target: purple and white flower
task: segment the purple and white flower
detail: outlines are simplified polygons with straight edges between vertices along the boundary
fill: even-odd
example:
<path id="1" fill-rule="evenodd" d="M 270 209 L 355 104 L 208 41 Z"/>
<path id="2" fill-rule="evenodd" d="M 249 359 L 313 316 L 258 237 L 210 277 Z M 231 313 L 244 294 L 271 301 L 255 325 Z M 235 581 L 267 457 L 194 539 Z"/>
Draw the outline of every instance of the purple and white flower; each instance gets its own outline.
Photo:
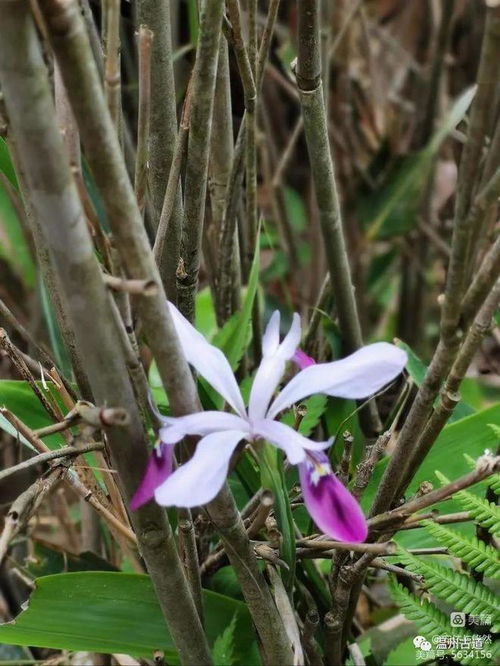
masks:
<path id="1" fill-rule="evenodd" d="M 363 542 L 367 533 L 366 522 L 360 506 L 333 473 L 328 458 L 323 451 L 332 444 L 333 438 L 323 442 L 313 441 L 276 419 L 279 414 L 294 404 L 316 393 L 356 400 L 363 399 L 375 393 L 399 374 L 407 363 L 406 353 L 393 345 L 382 342 L 366 346 L 345 358 L 334 362 L 317 364 L 298 348 L 301 335 L 300 318 L 296 313 L 289 331 L 280 343 L 280 315 L 277 311 L 272 315 L 262 340 L 262 359 L 254 378 L 247 408 L 229 363 L 222 351 L 210 344 L 182 315 L 175 306 L 168 303 L 186 360 L 225 400 L 234 412 L 206 411 L 179 417 L 164 417 L 160 435 L 161 444 L 153 454 L 142 482 L 130 504 L 134 510 L 154 497 L 162 506 L 194 507 L 206 504 L 218 494 L 227 476 L 231 457 L 240 441 L 251 442 L 262 439 L 283 450 L 291 464 L 298 466 L 305 505 L 318 527 L 335 540 Z M 201 437 L 192 458 L 172 472 L 172 448 L 187 435 L 196 435 Z M 301 369 L 275 397 L 275 393 L 285 372 L 286 363 L 293 360 Z"/>

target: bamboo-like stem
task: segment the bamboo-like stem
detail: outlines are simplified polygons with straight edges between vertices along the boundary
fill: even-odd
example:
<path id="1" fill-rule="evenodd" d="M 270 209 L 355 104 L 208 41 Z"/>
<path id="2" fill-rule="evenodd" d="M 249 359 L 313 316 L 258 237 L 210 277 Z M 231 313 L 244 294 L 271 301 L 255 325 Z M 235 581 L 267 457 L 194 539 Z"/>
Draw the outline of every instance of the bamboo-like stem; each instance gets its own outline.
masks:
<path id="1" fill-rule="evenodd" d="M 416 445 L 408 465 L 406 475 L 402 479 L 398 494 L 403 494 L 411 479 L 426 457 L 436 439 L 448 420 L 459 401 L 458 390 L 470 364 L 483 338 L 490 329 L 492 317 L 500 302 L 500 281 L 485 301 L 471 327 L 454 361 L 442 390 L 440 400 L 424 429 Z"/>
<path id="2" fill-rule="evenodd" d="M 180 174 L 187 147 L 191 104 L 191 86 L 189 85 L 187 90 L 174 151 L 171 164 L 156 236 L 153 249 L 154 256 L 159 268 L 168 296 L 170 288 L 165 276 L 169 275 L 170 267 L 163 263 L 173 263 L 177 271 L 179 256 L 179 243 L 177 249 L 173 254 L 167 250 L 170 237 L 169 229 L 176 223 L 173 217 L 176 213 L 176 208 L 180 194 Z M 175 299 L 177 299 L 177 290 L 175 286 Z"/>
<path id="3" fill-rule="evenodd" d="M 244 91 L 245 105 L 245 168 L 246 190 L 246 244 L 248 255 L 246 262 L 249 267 L 257 242 L 257 154 L 256 137 L 257 127 L 256 46 L 256 11 L 255 0 L 251 0 L 248 4 L 249 28 L 249 41 L 248 48 L 245 47 L 242 35 L 239 5 L 238 0 L 228 0 L 228 10 L 233 29 L 232 36 L 232 42 L 234 47 Z M 258 299 L 254 300 L 252 312 L 252 341 L 255 363 L 259 362 L 261 355 L 260 342 L 262 334 Z"/>
<path id="4" fill-rule="evenodd" d="M 199 39 L 197 49 L 195 69 L 193 76 L 191 96 L 191 119 L 186 166 L 185 189 L 185 205 L 181 244 L 181 255 L 184 271 L 178 274 L 177 286 L 179 308 L 189 321 L 194 321 L 196 291 L 200 266 L 207 184 L 211 128 L 217 67 L 224 3 L 220 0 L 206 0 L 202 6 Z"/>
<path id="5" fill-rule="evenodd" d="M 446 377 L 458 352 L 464 332 L 461 327 L 461 302 L 464 297 L 467 257 L 475 249 L 470 247 L 470 228 L 477 225 L 498 196 L 500 185 L 500 170 L 498 166 L 491 178 L 472 201 L 472 192 L 467 199 L 470 208 L 466 210 L 462 201 L 457 201 L 455 215 L 451 254 L 441 319 L 440 340 L 423 381 L 401 431 L 397 444 L 379 485 L 371 511 L 371 516 L 387 510 L 397 491 L 401 478 L 408 478 L 410 473 L 409 464 L 413 451 L 424 428 L 441 384 Z M 477 145 L 482 146 L 483 140 L 478 138 L 478 126 L 486 131 L 484 109 L 480 105 L 485 104 L 483 87 L 478 89 L 483 91 L 475 100 L 471 115 L 470 132 L 470 148 L 468 140 L 459 171 L 463 170 L 468 174 L 458 179 L 472 180 L 473 176 L 470 172 L 472 156 L 479 156 Z M 493 47 L 490 43 L 487 49 L 484 43 L 492 40 L 492 24 L 500 25 L 500 7 L 494 8 L 489 7 L 479 70 L 490 70 Z M 486 294 L 486 289 L 475 287 L 473 309 L 468 303 L 469 317 L 481 306 L 481 300 Z M 465 194 L 460 194 L 461 199 L 465 197 L 471 183 L 467 182 Z M 490 286 L 494 276 L 494 268 L 488 278 Z M 441 412 L 441 418 L 445 424 L 445 414 Z M 500 47 L 500 41 L 495 42 L 495 48 Z M 488 59 L 487 63 L 483 62 L 484 58 Z"/>
<path id="6" fill-rule="evenodd" d="M 492 105 L 498 80 L 498 64 L 500 57 L 500 7 L 488 2 L 479 64 L 476 78 L 477 90 L 471 109 L 467 139 L 461 158 L 458 176 L 455 212 L 455 223 L 453 233 L 453 243 L 456 247 L 456 251 L 450 262 L 447 279 L 447 293 L 448 297 L 443 309 L 443 321 L 453 317 L 453 312 L 461 297 L 469 274 L 467 263 L 474 254 L 473 239 L 477 241 L 473 228 L 468 224 L 467 216 L 472 203 L 474 191 L 477 187 L 481 171 L 480 166 L 486 138 L 489 134 L 492 115 Z"/>
<path id="7" fill-rule="evenodd" d="M 60 73 L 59 69 L 56 65 L 54 75 L 54 92 L 56 111 L 58 123 L 62 133 L 67 152 L 69 163 L 74 173 L 81 174 L 81 157 L 80 144 L 78 132 Z"/>
<path id="8" fill-rule="evenodd" d="M 318 0 L 301 0 L 298 4 L 299 45 L 296 78 L 304 123 L 304 127 L 319 212 L 319 216 L 333 292 L 335 297 L 340 329 L 347 352 L 353 352 L 363 345 L 361 326 L 356 303 L 342 224 L 342 219 L 332 156 L 330 151 L 328 130 L 322 89 L 318 18 Z M 372 432 L 379 432 L 381 427 L 375 404 L 372 400 L 363 412 Z"/>
<path id="9" fill-rule="evenodd" d="M 55 54 L 58 59 L 93 174 L 102 195 L 115 238 L 130 277 L 157 280 L 157 273 L 133 192 L 128 179 L 94 66 L 89 55 L 88 42 L 75 2 L 62 4 L 57 0 L 41 0 L 40 5 L 48 25 Z M 174 328 L 160 287 L 160 295 L 137 298 L 137 311 L 142 320 L 147 338 L 157 362 L 159 371 L 167 390 L 174 415 L 179 415 L 200 410 L 192 375 L 180 350 Z M 227 490 L 216 503 L 219 524 L 226 522 L 232 527 L 227 536 L 228 551 L 237 540 L 239 557 L 243 562 L 237 570 L 245 599 L 255 599 L 250 605 L 253 618 L 263 642 L 270 641 L 269 625 L 279 634 L 281 624 L 256 561 L 242 525 L 233 519 L 237 509 L 231 496 Z M 202 653 L 185 661 L 204 664 L 207 659 L 206 647 L 200 636 L 193 641 L 193 631 L 198 632 L 199 622 L 194 606 L 187 608 L 187 598 L 182 597 L 183 611 L 179 611 L 179 600 L 186 590 L 186 580 L 178 577 L 177 558 L 170 576 L 158 576 L 162 567 L 151 564 L 151 556 L 161 556 L 163 566 L 169 566 L 171 537 L 164 543 L 162 530 L 151 527 L 143 532 L 149 549 L 141 542 L 145 559 L 150 555 L 149 569 L 155 583 L 159 599 L 165 601 L 174 586 L 180 586 L 175 606 L 162 606 L 171 626 L 179 630 L 184 646 L 186 617 L 192 624 L 189 644 L 182 649 Z M 128 464 L 121 442 L 122 451 L 116 465 L 128 494 L 139 485 L 139 477 L 146 465 L 144 454 Z M 134 516 L 136 522 L 150 512 L 155 516 L 151 526 L 157 525 L 157 507 L 150 503 Z M 275 655 L 273 644 L 282 655 L 283 640 L 274 637 L 265 650 Z M 133 398 L 129 395 L 120 404 L 133 404 Z M 65 247 L 80 247 L 78 243 L 66 243 Z M 124 379 L 122 369 L 112 373 Z M 259 614 L 265 619 L 273 618 L 271 622 L 261 622 Z M 102 352 L 102 344 L 96 342 L 94 346 Z M 119 399 L 122 389 L 115 391 Z M 249 567 L 252 575 L 246 574 Z M 192 619 L 191 610 L 197 619 Z"/>
<path id="10" fill-rule="evenodd" d="M 246 110 L 236 141 L 230 175 L 228 181 L 227 193 L 224 214 L 220 231 L 219 254 L 218 297 L 222 308 L 226 307 L 222 314 L 225 322 L 233 313 L 231 294 L 233 288 L 232 284 L 234 247 L 239 196 L 243 177 L 242 170 L 244 160 L 245 146 Z M 256 91 L 259 92 L 263 79 L 265 66 L 268 56 L 270 44 L 279 6 L 279 0 L 271 0 L 261 41 L 257 61 Z"/>
<path id="11" fill-rule="evenodd" d="M 196 608 L 201 621 L 203 624 L 203 605 L 201 579 L 200 573 L 195 530 L 192 519 L 191 510 L 182 508 L 179 512 L 179 545 L 184 568 L 191 590 Z"/>
<path id="12" fill-rule="evenodd" d="M 149 189 L 152 212 L 151 219 L 153 230 L 157 230 L 164 202 L 165 191 L 173 158 L 177 132 L 177 115 L 172 46 L 171 13 L 171 3 L 154 0 L 138 0 L 137 5 L 138 28 L 141 24 L 147 25 L 154 35 L 151 58 L 151 115 L 149 155 Z M 183 214 L 182 197 L 179 189 L 175 200 L 175 204 L 164 245 L 162 258 L 159 263 L 162 280 L 169 299 L 176 303 L 176 271 L 179 254 L 181 229 Z"/>
<path id="13" fill-rule="evenodd" d="M 42 232 L 41 222 L 37 215 L 37 211 L 32 205 L 30 192 L 26 184 L 24 172 L 18 153 L 17 147 L 11 135 L 8 138 L 9 146 L 22 196 L 35 247 L 38 262 L 50 299 L 60 333 L 69 356 L 72 368 L 81 394 L 85 399 L 92 400 L 93 398 L 81 354 L 76 343 L 75 334 L 70 323 L 61 298 L 56 274 L 51 265 L 47 248 Z"/>
<path id="14" fill-rule="evenodd" d="M 213 236 L 215 236 L 212 246 L 217 247 L 223 223 L 228 186 L 234 154 L 233 139 L 233 129 L 230 78 L 228 46 L 226 39 L 221 39 L 220 43 L 216 82 L 210 156 L 210 186 Z M 235 232 L 233 236 L 233 243 L 229 250 L 232 254 L 232 263 L 233 269 L 231 275 L 232 303 L 228 306 L 220 297 L 221 291 L 216 287 L 214 298 L 218 326 L 222 326 L 226 319 L 225 313 L 230 313 L 239 309 L 241 301 L 241 271 L 239 262 L 237 236 Z M 218 271 L 215 277 L 219 277 Z"/>
<path id="15" fill-rule="evenodd" d="M 43 225 L 43 230 L 59 280 L 78 345 L 86 361 L 86 368 L 96 400 L 111 407 L 127 405 L 131 424 L 121 428 L 112 427 L 106 433 L 124 494 L 130 498 L 139 484 L 147 458 L 147 441 L 128 379 L 124 360 L 116 343 L 116 332 L 109 309 L 108 300 L 76 190 L 64 158 L 64 149 L 54 119 L 53 103 L 43 59 L 27 2 L 4 3 L 2 14 L 3 35 L 0 41 L 0 79 L 32 202 Z M 131 515 L 141 550 L 182 662 L 208 664 L 212 660 L 180 563 L 171 531 L 162 509 L 151 503 Z M 87 37 L 78 6 L 48 1 L 40 5 L 49 27 L 62 41 L 83 38 L 84 48 L 80 53 L 87 64 L 94 68 Z M 114 142 L 113 147 L 121 161 L 118 143 L 103 99 L 102 105 Z M 84 78 L 76 76 L 74 87 L 88 93 Z M 68 94 L 83 137 L 78 107 Z M 61 65 L 64 80 L 69 93 L 67 73 Z M 96 70 L 93 68 L 101 100 L 102 94 Z M 73 60 L 69 57 L 65 62 L 72 72 Z M 88 104 L 97 102 L 92 94 Z M 89 317 L 94 325 L 88 327 Z"/>
<path id="16" fill-rule="evenodd" d="M 140 25 L 138 33 L 138 45 L 139 63 L 138 67 L 139 93 L 139 99 L 135 179 L 134 188 L 140 212 L 144 214 L 146 203 L 146 197 L 148 174 L 149 139 L 150 131 L 151 91 L 151 52 L 153 40 L 153 33 L 146 25 Z"/>
<path id="17" fill-rule="evenodd" d="M 471 110 L 467 141 L 464 147 L 459 170 L 452 242 L 452 252 L 448 269 L 445 298 L 443 306 L 441 323 L 443 339 L 447 340 L 453 336 L 456 329 L 460 303 L 463 295 L 467 273 L 467 255 L 474 251 L 469 245 L 471 230 L 470 210 L 484 142 L 489 130 L 490 102 L 493 97 L 497 79 L 497 67 L 500 56 L 500 7 L 488 7 L 487 12 L 479 66 L 477 77 L 477 91 Z"/>
<path id="18" fill-rule="evenodd" d="M 330 51 L 332 31 L 332 21 L 333 5 L 327 0 L 320 0 L 320 42 L 321 64 L 321 71 L 324 99 L 326 117 L 329 118 L 329 102 L 330 80 L 331 60 Z"/>
<path id="19" fill-rule="evenodd" d="M 106 0 L 106 15 L 105 50 L 104 86 L 106 99 L 111 117 L 117 133 L 119 137 L 121 133 L 121 83 L 120 60 L 120 0 Z"/>
<path id="20" fill-rule="evenodd" d="M 104 203 L 116 245 L 121 255 L 128 278 L 155 281 L 158 285 L 158 295 L 138 297 L 136 301 L 137 312 L 142 322 L 146 337 L 157 362 L 160 375 L 168 393 L 174 412 L 179 415 L 191 412 L 197 403 L 195 387 L 188 367 L 182 354 L 168 309 L 165 305 L 165 296 L 130 182 L 127 175 L 120 149 L 102 93 L 96 70 L 90 57 L 88 41 L 76 2 L 72 1 L 63 4 L 60 0 L 42 0 L 40 7 L 44 14 L 54 50 L 60 66 L 90 166 Z"/>
<path id="21" fill-rule="evenodd" d="M 460 301 L 456 312 L 452 312 L 456 328 L 452 330 L 450 320 L 442 322 L 440 341 L 399 436 L 397 444 L 383 476 L 370 512 L 372 516 L 387 509 L 394 498 L 403 478 L 407 485 L 417 470 L 411 463 L 415 450 L 421 438 L 425 442 L 420 450 L 427 452 L 449 417 L 454 407 L 456 391 L 452 389 L 443 391 L 444 400 L 428 424 L 427 420 L 433 403 L 439 392 L 441 384 L 449 373 L 456 357 L 460 354 L 461 332 L 458 328 L 461 318 Z M 463 320 L 466 325 L 481 306 L 484 299 L 494 283 L 498 274 L 498 246 L 494 245 L 488 258 L 467 293 L 465 303 L 468 318 Z M 478 199 L 490 201 L 490 197 L 500 184 L 500 169 L 497 183 L 497 174 L 477 197 L 468 218 L 476 219 L 476 210 L 480 209 L 484 212 L 488 205 L 478 204 Z M 491 301 L 486 298 L 485 305 L 486 309 Z M 455 251 L 456 245 L 452 245 L 452 256 Z M 475 344 L 480 342 L 474 335 Z"/>
<path id="22" fill-rule="evenodd" d="M 103 67 L 104 59 L 104 55 L 102 45 L 89 2 L 89 0 L 81 0 L 82 14 L 84 18 L 95 62 L 100 75 L 102 77 L 104 73 Z"/>
<path id="23" fill-rule="evenodd" d="M 407 261 L 403 261 L 399 316 L 400 324 L 398 334 L 415 350 L 424 337 L 422 333 L 426 310 L 427 270 L 430 258 L 429 235 L 419 228 L 414 250 Z M 414 136 L 413 146 L 418 150 L 426 146 L 431 138 L 438 113 L 442 79 L 445 68 L 446 56 L 453 20 L 454 0 L 444 0 L 441 7 L 441 17 L 434 50 L 430 77 L 424 93 L 423 113 Z M 424 220 L 431 220 L 431 204 L 436 172 L 436 156 L 432 163 L 422 195 L 417 215 Z M 407 303 L 412 303 L 412 308 L 407 307 Z"/>
<path id="24" fill-rule="evenodd" d="M 320 62 L 317 7 L 317 0 L 307 0 L 299 3 L 299 51 L 297 67 L 297 81 L 303 116 L 305 133 L 309 151 L 312 174 L 314 180 L 321 225 L 328 261 L 331 280 L 337 306 L 340 328 L 346 344 L 346 351 L 353 352 L 362 345 L 361 329 L 355 301 L 343 231 L 339 200 L 330 150 L 320 74 Z"/>
<path id="25" fill-rule="evenodd" d="M 478 307 L 485 299 L 500 275 L 500 234 L 482 262 L 480 267 L 465 294 L 461 304 L 462 320 L 467 323 L 471 321 L 477 311 Z"/>
<path id="26" fill-rule="evenodd" d="M 207 506 L 207 513 L 220 534 L 228 557 L 237 575 L 253 620 L 262 643 L 265 656 L 265 664 L 272 666 L 279 664 L 293 664 L 293 655 L 283 622 L 278 613 L 269 589 L 259 568 L 242 521 L 235 504 L 226 485 L 216 499 Z"/>

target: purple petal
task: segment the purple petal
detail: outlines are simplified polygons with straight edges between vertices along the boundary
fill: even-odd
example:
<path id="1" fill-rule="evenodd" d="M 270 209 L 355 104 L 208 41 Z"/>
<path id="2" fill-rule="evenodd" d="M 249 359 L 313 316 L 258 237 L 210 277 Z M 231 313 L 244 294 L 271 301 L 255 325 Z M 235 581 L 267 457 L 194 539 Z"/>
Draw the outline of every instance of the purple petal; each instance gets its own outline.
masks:
<path id="1" fill-rule="evenodd" d="M 148 461 L 144 476 L 140 484 L 130 502 L 130 509 L 135 510 L 152 499 L 156 489 L 159 486 L 171 475 L 173 467 L 173 447 L 162 442 L 159 446 L 155 448 L 151 456 Z"/>
<path id="2" fill-rule="evenodd" d="M 312 365 L 316 365 L 316 361 L 313 358 L 309 356 L 301 349 L 297 349 L 293 355 L 292 360 L 298 367 L 298 368 L 302 370 Z"/>
<path id="3" fill-rule="evenodd" d="M 367 535 L 367 524 L 363 513 L 358 503 L 350 493 L 332 472 L 327 456 L 321 452 L 309 452 L 307 460 L 299 465 L 299 474 L 305 505 L 317 526 L 327 535 L 338 541 L 357 542 L 363 542 Z"/>

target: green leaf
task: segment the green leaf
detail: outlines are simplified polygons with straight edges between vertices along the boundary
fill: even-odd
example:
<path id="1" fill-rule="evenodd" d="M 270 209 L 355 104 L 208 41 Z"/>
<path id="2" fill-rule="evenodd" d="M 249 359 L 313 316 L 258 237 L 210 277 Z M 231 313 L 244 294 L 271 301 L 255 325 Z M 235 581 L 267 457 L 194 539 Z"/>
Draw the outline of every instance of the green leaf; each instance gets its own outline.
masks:
<path id="1" fill-rule="evenodd" d="M 415 646 L 412 639 L 407 639 L 399 644 L 395 649 L 390 652 L 385 662 L 385 666 L 401 666 L 403 663 L 406 666 L 413 666 L 417 664 L 416 653 Z"/>
<path id="2" fill-rule="evenodd" d="M 279 530 L 282 536 L 280 547 L 280 556 L 287 564 L 289 569 L 284 576 L 285 584 L 288 590 L 292 589 L 295 572 L 295 564 L 296 560 L 294 523 L 284 474 L 283 459 L 277 448 L 264 441 L 259 450 L 259 457 L 262 487 L 272 489 L 274 496 L 274 511 Z"/>
<path id="3" fill-rule="evenodd" d="M 469 468 L 464 458 L 459 453 L 464 450 L 465 444 L 469 454 L 475 457 L 481 456 L 486 449 L 495 449 L 498 439 L 487 424 L 500 420 L 500 403 L 445 426 L 428 455 L 416 474 L 408 490 L 408 496 L 416 492 L 423 481 L 428 481 L 434 478 L 435 469 L 445 469 L 450 478 L 456 478 L 469 472 Z M 362 504 L 365 508 L 369 508 L 379 484 L 383 472 L 388 462 L 388 458 L 384 458 L 376 465 L 373 476 L 363 498 Z M 408 547 L 406 541 L 404 546 Z"/>
<path id="4" fill-rule="evenodd" d="M 6 174 L 0 173 L 0 256 L 8 265 L 16 277 L 23 283 L 26 288 L 32 288 L 35 283 L 36 272 L 32 255 L 26 239 L 21 220 L 19 218 L 16 206 L 22 210 L 23 205 L 18 193 L 10 182 Z"/>
<path id="5" fill-rule="evenodd" d="M 368 196 L 360 199 L 360 215 L 367 225 L 367 235 L 369 239 L 389 237 L 406 233 L 415 225 L 418 207 L 421 199 L 423 185 L 429 178 L 436 154 L 445 138 L 464 117 L 475 93 L 475 88 L 469 88 L 454 102 L 437 130 L 425 148 L 416 154 L 405 156 L 391 171 L 385 182 Z"/>
<path id="6" fill-rule="evenodd" d="M 397 583 L 392 576 L 389 587 L 392 597 L 403 613 L 408 619 L 416 624 L 420 632 L 431 642 L 433 637 L 438 636 L 457 636 L 462 638 L 471 637 L 471 634 L 455 627 L 451 627 L 449 617 L 428 601 L 418 598 L 409 592 L 402 586 Z M 474 661 L 470 658 L 461 659 L 461 663 L 465 665 Z"/>
<path id="7" fill-rule="evenodd" d="M 500 534 L 500 507 L 496 504 L 480 497 L 466 490 L 462 490 L 454 494 L 454 498 L 458 500 L 462 505 L 465 511 L 468 511 L 477 523 L 495 535 Z M 446 476 L 437 471 L 435 473 L 443 486 L 450 482 Z"/>
<path id="8" fill-rule="evenodd" d="M 168 664 L 178 664 L 179 660 L 164 620 L 149 577 L 144 575 L 106 572 L 81 572 L 52 575 L 37 579 L 27 608 L 14 621 L 0 626 L 0 642 L 65 650 L 107 653 L 126 653 L 137 657 L 152 658 L 154 650 L 163 650 Z M 210 591 L 204 591 L 205 627 L 209 642 L 213 644 L 235 617 L 236 627 L 234 634 L 234 664 L 254 665 L 259 663 L 250 615 L 245 604 Z"/>
<path id="9" fill-rule="evenodd" d="M 477 86 L 473 85 L 464 91 L 455 101 L 446 115 L 443 121 L 434 134 L 424 151 L 434 156 L 439 149 L 442 143 L 450 133 L 464 118 L 473 100 L 476 93 Z"/>
<path id="10" fill-rule="evenodd" d="M 56 317 L 54 309 L 45 284 L 42 280 L 38 284 L 43 313 L 49 336 L 51 347 L 54 353 L 55 359 L 57 364 L 68 377 L 72 377 L 72 368 L 69 358 Z"/>
<path id="11" fill-rule="evenodd" d="M 303 231 L 306 225 L 307 215 L 303 198 L 296 192 L 298 191 L 286 186 L 283 189 L 285 207 L 287 216 L 292 227 L 295 232 Z"/>
<path id="12" fill-rule="evenodd" d="M 213 337 L 212 344 L 220 348 L 226 356 L 233 371 L 237 369 L 251 338 L 251 321 L 253 304 L 257 293 L 259 276 L 260 255 L 257 248 L 253 260 L 247 290 L 241 311 L 235 313 Z M 223 399 L 205 380 L 200 378 L 199 381 L 200 393 L 205 395 L 208 401 L 202 399 L 205 409 L 221 409 L 223 405 Z M 210 407 L 206 406 L 211 403 Z"/>
<path id="13" fill-rule="evenodd" d="M 214 336 L 213 343 L 221 349 L 228 359 L 232 369 L 236 370 L 247 346 L 251 335 L 251 321 L 253 304 L 257 293 L 259 277 L 260 259 L 260 253 L 257 245 L 252 264 L 246 294 L 241 311 L 236 313 L 230 318 L 219 332 Z"/>
<path id="14" fill-rule="evenodd" d="M 4 173 L 14 188 L 18 189 L 18 185 L 16 176 L 15 172 L 7 145 L 4 139 L 0 137 L 0 172 Z"/>
<path id="15" fill-rule="evenodd" d="M 409 346 L 401 341 L 399 340 L 395 343 L 398 347 L 405 350 L 408 356 L 408 362 L 406 368 L 411 377 L 418 387 L 421 385 L 427 371 L 427 367 L 413 351 Z M 466 417 L 476 412 L 473 408 L 462 400 L 460 400 L 453 411 L 449 419 L 449 423 L 452 423 Z"/>
<path id="16" fill-rule="evenodd" d="M 0 413 L 0 429 L 1 429 L 20 441 L 26 446 L 34 451 L 36 450 L 31 443 L 20 433 L 17 432 L 16 428 Z"/>
<path id="17" fill-rule="evenodd" d="M 217 327 L 214 306 L 210 288 L 207 287 L 197 292 L 195 304 L 196 312 L 195 316 L 196 328 L 208 341 L 212 338 L 216 331 Z"/>
<path id="18" fill-rule="evenodd" d="M 444 600 L 456 610 L 472 615 L 486 615 L 492 617 L 492 632 L 500 630 L 500 614 L 498 610 L 498 597 L 484 585 L 465 574 L 460 573 L 448 567 L 441 566 L 428 557 L 417 557 L 400 548 L 398 554 L 404 564 L 412 571 L 424 577 L 424 585 L 436 596 Z"/>
<path id="19" fill-rule="evenodd" d="M 53 422 L 32 391 L 28 383 L 24 381 L 4 380 L 0 380 L 0 405 L 7 407 L 13 413 L 22 421 L 32 429 L 38 429 L 52 424 Z M 44 442 L 52 449 L 58 448 L 65 442 L 59 433 L 44 438 Z M 16 432 L 14 428 L 5 425 L 5 419 L 0 418 L 0 427 L 16 437 Z M 22 443 L 27 443 L 25 439 L 21 437 Z M 44 391 L 43 387 L 40 384 L 40 389 Z"/>
<path id="20" fill-rule="evenodd" d="M 344 431 L 349 431 L 354 438 L 351 464 L 354 466 L 360 462 L 363 453 L 365 442 L 365 438 L 359 424 L 359 408 L 353 400 L 347 400 L 329 397 L 328 400 L 328 406 L 324 416 L 327 428 L 326 429 L 328 436 L 336 436 L 336 441 L 330 451 L 330 458 L 333 458 L 333 462 L 338 463 L 342 454 L 342 438 L 341 436 Z"/>
<path id="21" fill-rule="evenodd" d="M 305 436 L 309 437 L 318 424 L 327 407 L 328 397 L 323 394 L 317 394 L 300 403 L 305 407 L 305 415 L 300 422 L 298 431 Z M 293 410 L 288 410 L 281 419 L 281 421 L 293 428 L 295 421 L 295 415 Z"/>
<path id="22" fill-rule="evenodd" d="M 33 577 L 39 577 L 66 572 L 83 571 L 119 571 L 116 567 L 90 550 L 81 552 L 77 555 L 53 544 L 35 539 L 33 542 L 34 548 L 33 553 L 27 562 L 26 568 Z"/>
<path id="23" fill-rule="evenodd" d="M 212 650 L 213 663 L 219 666 L 231 666 L 235 663 L 234 648 L 234 636 L 236 625 L 236 616 L 234 616 L 229 625 L 220 636 L 217 637 Z"/>
<path id="24" fill-rule="evenodd" d="M 421 522 L 426 528 L 442 545 L 446 546 L 449 552 L 454 556 L 460 559 L 474 569 L 488 577 L 500 579 L 500 571 L 498 551 L 491 546 L 486 544 L 475 537 L 467 537 L 449 528 L 429 520 L 425 520 Z"/>

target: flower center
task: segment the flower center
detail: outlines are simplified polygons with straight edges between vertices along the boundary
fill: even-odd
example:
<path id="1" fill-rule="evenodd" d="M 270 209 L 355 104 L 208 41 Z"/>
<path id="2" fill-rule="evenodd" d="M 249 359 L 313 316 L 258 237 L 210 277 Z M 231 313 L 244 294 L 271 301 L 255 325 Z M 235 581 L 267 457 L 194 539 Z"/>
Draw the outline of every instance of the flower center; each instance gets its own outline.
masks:
<path id="1" fill-rule="evenodd" d="M 311 484 L 317 487 L 322 478 L 331 474 L 331 468 L 329 463 L 325 462 L 321 462 L 314 459 L 308 456 L 307 461 L 307 465 Z"/>

